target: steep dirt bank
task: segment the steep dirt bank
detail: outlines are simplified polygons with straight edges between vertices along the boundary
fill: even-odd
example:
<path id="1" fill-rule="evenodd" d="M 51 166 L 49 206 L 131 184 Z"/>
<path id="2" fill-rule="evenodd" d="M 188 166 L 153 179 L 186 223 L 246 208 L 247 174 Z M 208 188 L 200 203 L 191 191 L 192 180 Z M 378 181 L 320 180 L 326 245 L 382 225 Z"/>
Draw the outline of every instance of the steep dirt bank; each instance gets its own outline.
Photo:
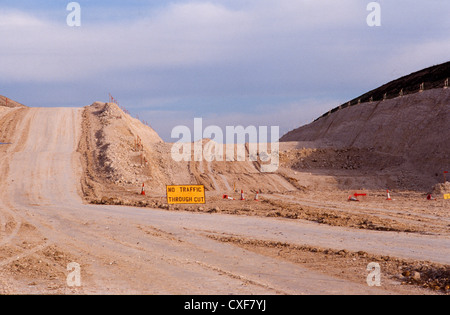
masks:
<path id="1" fill-rule="evenodd" d="M 358 169 L 370 175 L 389 175 L 394 177 L 398 188 L 421 190 L 428 190 L 443 180 L 443 172 L 450 169 L 450 144 L 448 140 L 450 136 L 450 89 L 434 89 L 389 100 L 364 103 L 337 111 L 310 124 L 292 131 L 282 137 L 280 141 L 295 141 L 308 143 L 310 147 L 322 150 L 312 150 L 309 155 L 309 165 L 320 165 L 315 169 L 327 169 L 331 172 L 344 168 Z M 300 159 L 292 159 L 292 153 L 285 158 L 295 168 L 304 168 L 305 163 Z M 305 152 L 299 143 L 296 154 L 300 155 Z M 386 182 L 385 187 L 391 186 Z"/>
<path id="2" fill-rule="evenodd" d="M 98 200 L 106 196 L 110 198 L 126 195 L 128 191 L 137 192 L 144 182 L 155 195 L 165 194 L 165 185 L 176 181 L 189 182 L 190 178 L 186 165 L 181 166 L 174 164 L 168 156 L 170 152 L 168 148 L 154 130 L 126 114 L 115 104 L 98 102 L 83 109 L 82 136 L 78 150 L 83 156 L 84 173 L 82 178 L 83 194 L 89 201 Z"/>

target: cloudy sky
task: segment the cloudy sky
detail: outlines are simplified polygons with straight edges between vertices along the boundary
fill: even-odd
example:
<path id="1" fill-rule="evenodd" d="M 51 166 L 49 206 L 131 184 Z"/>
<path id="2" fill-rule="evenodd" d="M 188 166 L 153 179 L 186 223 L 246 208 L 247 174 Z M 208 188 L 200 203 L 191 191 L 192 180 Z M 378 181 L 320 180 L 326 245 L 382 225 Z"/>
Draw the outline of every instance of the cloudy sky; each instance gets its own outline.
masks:
<path id="1" fill-rule="evenodd" d="M 330 109 L 389 81 L 423 68 L 448 61 L 450 54 L 450 0 L 413 1 L 409 0 L 379 0 L 381 11 L 381 26 L 370 27 L 367 23 L 369 0 L 179 0 L 77 1 L 81 8 L 81 26 L 70 27 L 67 22 L 69 0 L 41 1 L 1 0 L 0 5 L 0 93 L 29 106 L 82 107 L 97 101 L 107 101 L 109 92 L 133 115 L 149 122 L 165 141 L 170 141 L 171 130 L 178 125 L 192 126 L 195 117 L 202 117 L 204 125 L 280 126 L 280 134 L 310 122 Z"/>

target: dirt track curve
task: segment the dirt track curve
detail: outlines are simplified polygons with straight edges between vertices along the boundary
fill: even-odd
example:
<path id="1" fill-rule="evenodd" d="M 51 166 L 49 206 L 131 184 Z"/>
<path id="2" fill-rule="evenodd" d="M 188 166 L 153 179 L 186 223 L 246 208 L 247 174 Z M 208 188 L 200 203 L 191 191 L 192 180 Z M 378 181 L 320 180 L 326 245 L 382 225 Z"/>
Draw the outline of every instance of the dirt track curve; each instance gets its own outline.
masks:
<path id="1" fill-rule="evenodd" d="M 450 264 L 449 236 L 443 235 L 431 235 L 363 230 L 329 226 L 307 221 L 265 217 L 199 213 L 142 208 L 85 204 L 80 196 L 81 159 L 77 149 L 81 134 L 82 108 L 13 108 L 0 111 L 0 122 L 10 121 L 11 127 L 3 135 L 11 144 L 0 147 L 0 293 L 124 294 L 393 294 L 423 293 L 420 288 L 400 286 L 387 278 L 381 287 L 369 287 L 366 283 L 367 271 L 362 269 L 350 279 L 339 277 L 340 270 L 326 269 L 322 272 L 291 261 L 260 253 L 218 239 L 228 237 L 313 246 L 411 259 L 427 260 L 443 264 Z M 81 265 L 81 287 L 69 287 L 66 282 L 67 266 L 71 261 Z"/>

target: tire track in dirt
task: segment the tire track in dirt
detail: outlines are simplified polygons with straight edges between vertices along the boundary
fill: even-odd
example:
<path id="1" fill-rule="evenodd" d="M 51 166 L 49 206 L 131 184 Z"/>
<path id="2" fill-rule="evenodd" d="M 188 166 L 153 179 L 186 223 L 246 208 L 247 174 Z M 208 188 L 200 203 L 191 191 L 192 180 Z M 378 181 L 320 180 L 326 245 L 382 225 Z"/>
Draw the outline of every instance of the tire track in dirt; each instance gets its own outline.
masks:
<path id="1" fill-rule="evenodd" d="M 12 109 L 9 115 L 0 117 L 0 126 L 7 118 L 8 122 L 7 135 L 10 144 L 7 149 L 0 152 L 1 157 L 0 164 L 0 188 L 1 193 L 0 204 L 0 212 L 2 220 L 2 226 L 3 236 L 0 242 L 1 253 L 0 267 L 4 274 L 20 276 L 24 279 L 36 272 L 42 276 L 48 273 L 37 264 L 29 268 L 29 261 L 45 261 L 45 253 L 50 246 L 55 246 L 52 242 L 47 240 L 43 235 L 44 230 L 32 220 L 34 214 L 29 214 L 29 208 L 25 209 L 19 206 L 28 200 L 34 202 L 38 202 L 42 199 L 31 199 L 33 190 L 39 189 L 35 195 L 39 195 L 41 191 L 36 184 L 33 184 L 33 176 L 42 176 L 47 172 L 41 172 L 31 164 L 20 165 L 20 156 L 28 156 L 30 161 L 37 156 L 33 149 L 43 145 L 42 141 L 46 141 L 45 137 L 39 141 L 30 141 L 30 138 L 38 136 L 42 134 L 31 127 L 39 122 L 35 119 L 40 110 L 27 108 Z M 60 272 L 67 267 L 47 262 L 45 265 Z M 21 289 L 27 290 L 29 288 L 25 287 Z M 17 173 L 18 169 L 23 173 Z M 63 125 L 68 123 L 64 120 Z M 75 131 L 69 130 L 70 134 Z M 28 170 L 29 174 L 23 171 Z"/>

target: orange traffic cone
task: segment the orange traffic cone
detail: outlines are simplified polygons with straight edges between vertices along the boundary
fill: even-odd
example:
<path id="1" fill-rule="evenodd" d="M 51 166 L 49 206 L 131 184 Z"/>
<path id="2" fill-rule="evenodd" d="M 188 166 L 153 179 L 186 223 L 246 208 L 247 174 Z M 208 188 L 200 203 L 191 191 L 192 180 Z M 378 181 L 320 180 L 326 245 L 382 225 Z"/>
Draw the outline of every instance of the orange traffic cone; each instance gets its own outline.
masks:
<path id="1" fill-rule="evenodd" d="M 388 201 L 392 200 L 390 196 L 389 190 L 387 190 L 387 199 L 385 200 L 390 200 Z"/>
<path id="2" fill-rule="evenodd" d="M 241 199 L 239 200 L 245 200 L 244 194 L 242 189 L 241 191 Z"/>
<path id="3" fill-rule="evenodd" d="M 145 183 L 143 183 L 141 193 L 141 195 L 146 195 L 145 190 Z"/>

